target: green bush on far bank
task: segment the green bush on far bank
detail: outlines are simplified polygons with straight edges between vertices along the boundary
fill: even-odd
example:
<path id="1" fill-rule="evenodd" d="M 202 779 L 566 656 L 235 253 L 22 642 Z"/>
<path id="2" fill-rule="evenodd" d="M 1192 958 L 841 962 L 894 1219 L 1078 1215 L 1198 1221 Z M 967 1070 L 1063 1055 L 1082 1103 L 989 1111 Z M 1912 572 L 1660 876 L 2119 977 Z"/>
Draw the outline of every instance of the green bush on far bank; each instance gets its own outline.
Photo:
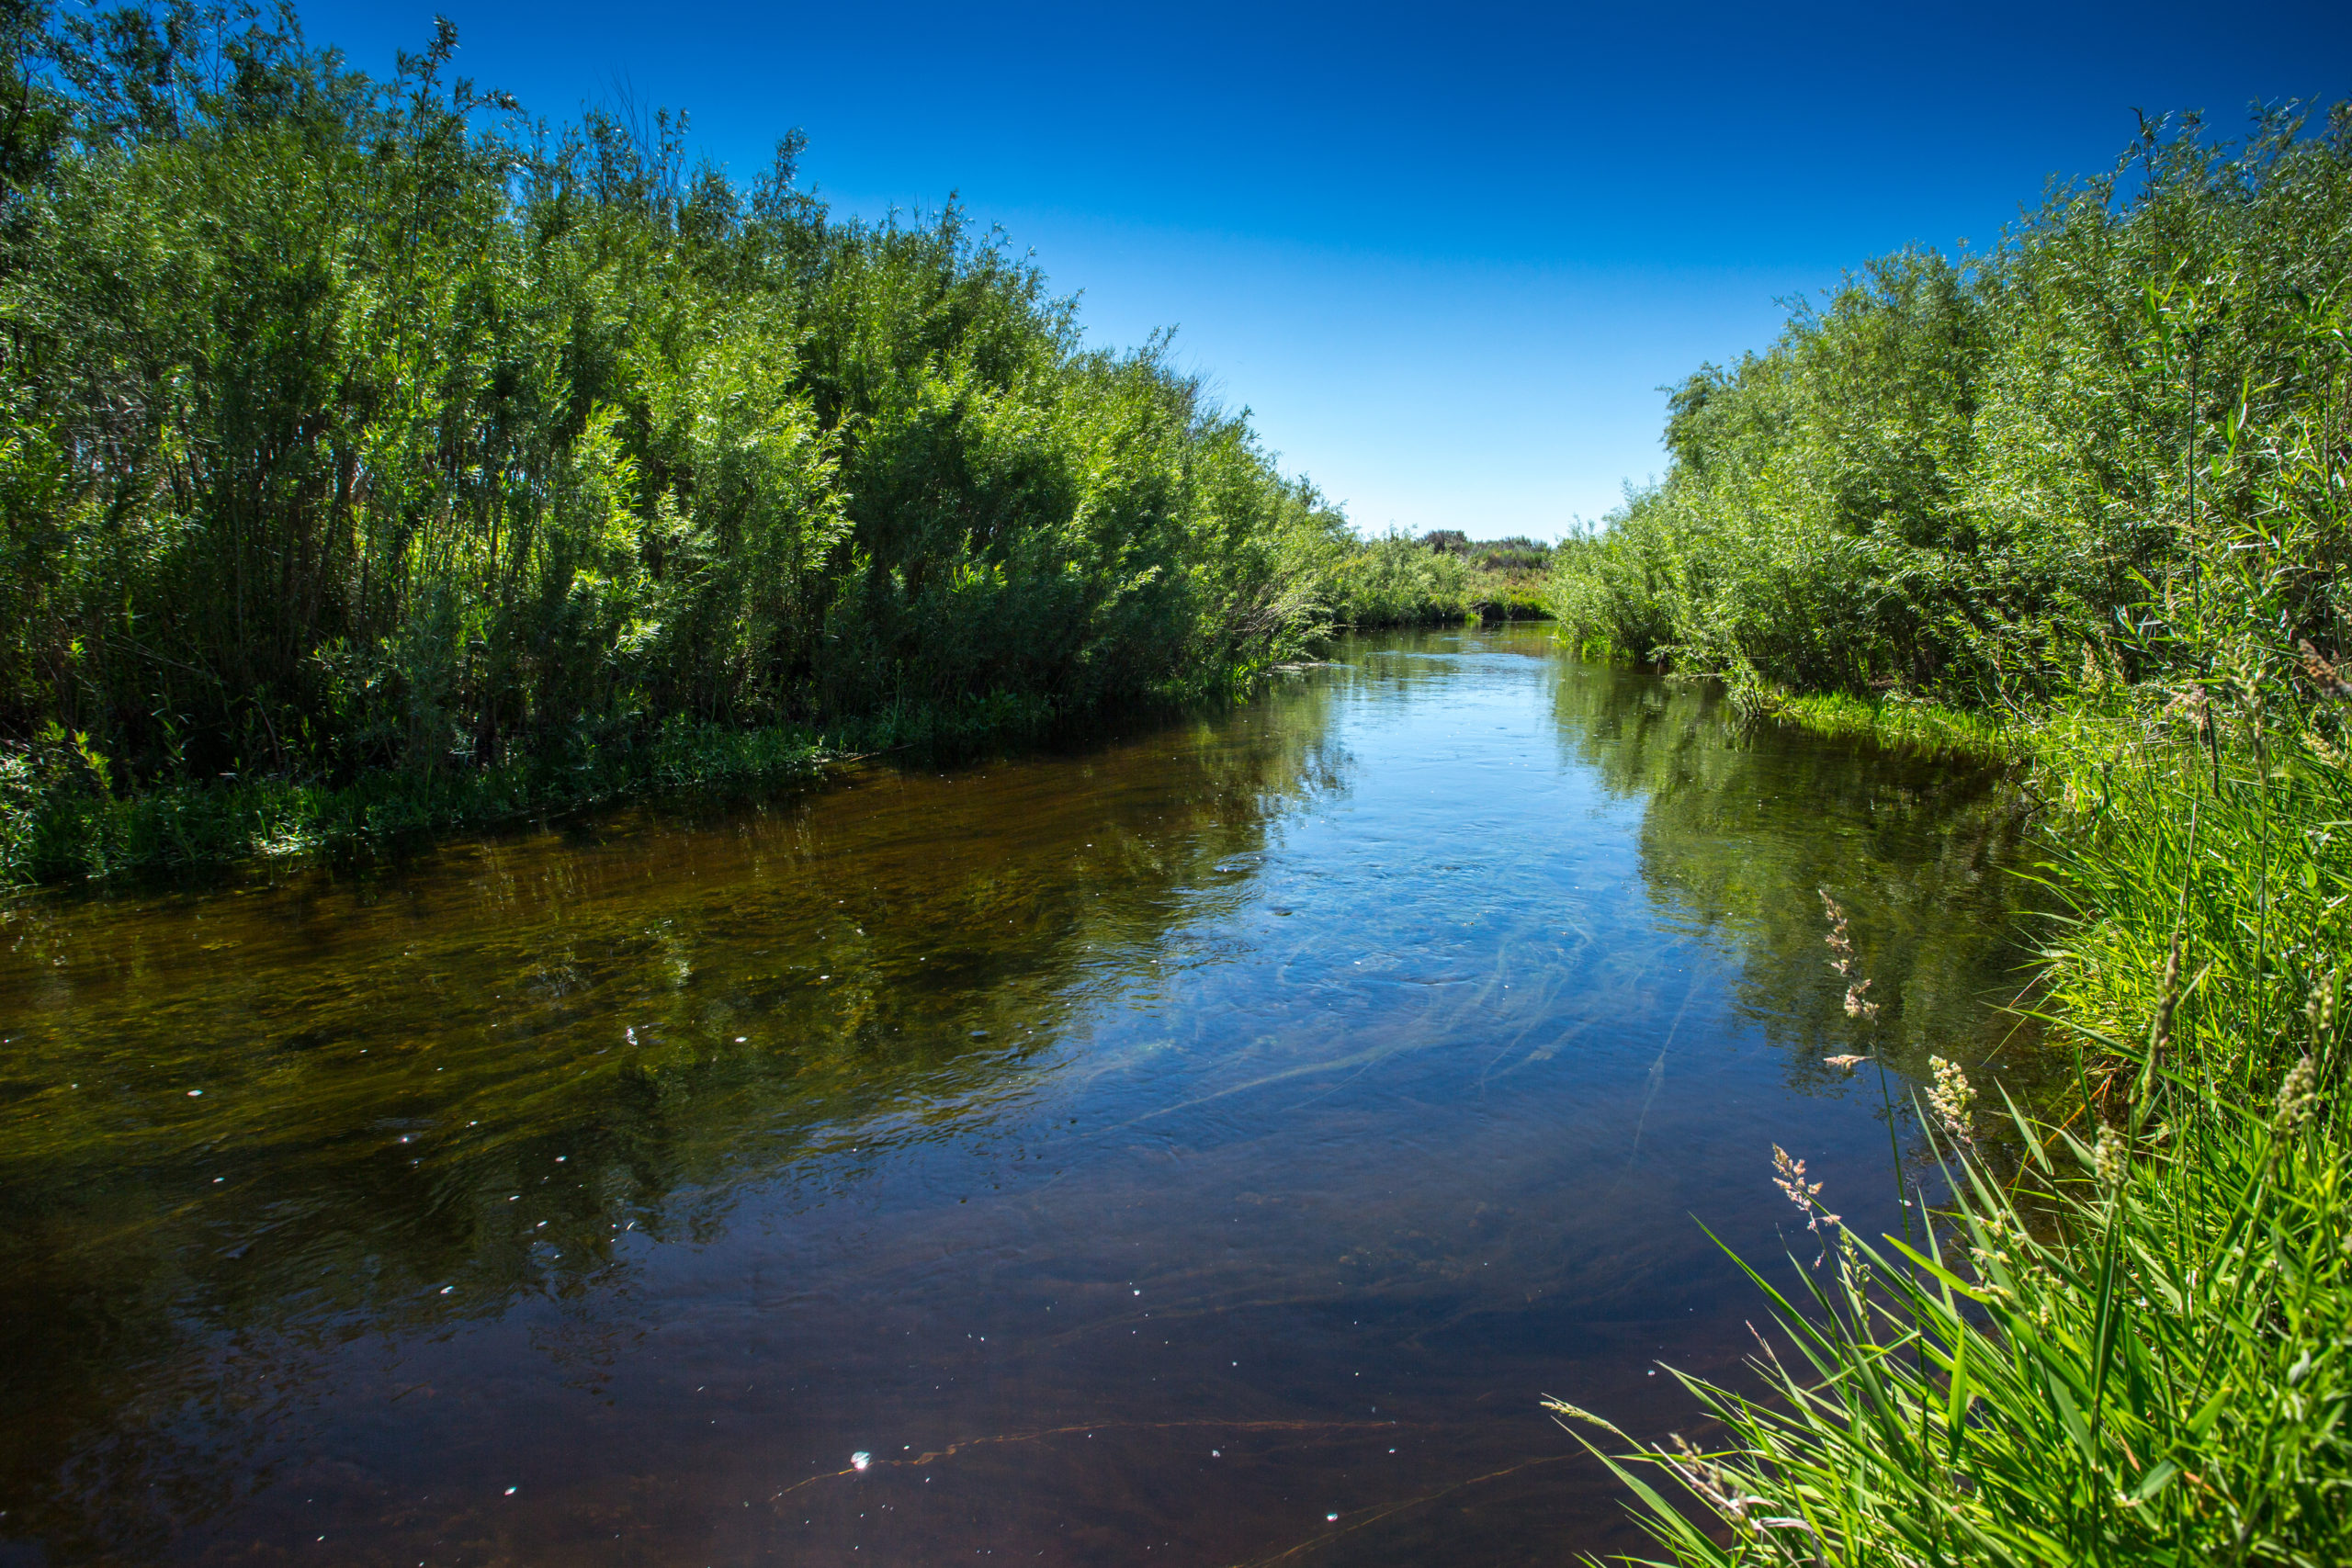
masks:
<path id="1" fill-rule="evenodd" d="M 1544 618 L 1544 574 L 1551 560 L 1553 547 L 1525 537 L 1475 542 L 1458 530 L 1441 530 L 1415 538 L 1398 532 L 1351 541 L 1325 565 L 1317 596 L 1338 625 L 1361 627 L 1458 622 L 1469 619 L 1503 620 Z"/>

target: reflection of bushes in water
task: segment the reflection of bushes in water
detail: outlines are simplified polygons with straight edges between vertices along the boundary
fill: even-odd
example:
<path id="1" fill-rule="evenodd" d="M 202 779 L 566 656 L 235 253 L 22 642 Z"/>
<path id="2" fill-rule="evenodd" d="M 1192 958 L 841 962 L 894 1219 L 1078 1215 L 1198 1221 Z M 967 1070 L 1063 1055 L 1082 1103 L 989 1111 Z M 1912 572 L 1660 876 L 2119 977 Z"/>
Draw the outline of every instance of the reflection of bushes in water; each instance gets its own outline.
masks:
<path id="1" fill-rule="evenodd" d="M 1729 935 L 1742 954 L 1741 1002 L 1777 1043 L 1804 1049 L 1792 1066 L 1801 1077 L 1832 1077 L 1820 1055 L 1884 1049 L 1890 1067 L 1923 1075 L 1929 1050 L 1973 1058 L 2004 1036 L 2013 1021 L 1987 1014 L 1986 999 L 2006 1000 L 2026 981 L 2018 925 L 2027 888 L 2008 869 L 2020 863 L 2023 808 L 2013 792 L 1981 772 L 1940 767 L 1759 727 L 1735 726 L 1716 688 L 1579 663 L 1562 667 L 1555 697 L 1563 742 L 1617 795 L 1643 801 L 1642 871 L 1651 893 L 1708 931 Z M 1849 909 L 1860 958 L 1883 1011 L 1875 1032 L 1860 1032 L 1845 1014 L 1842 987 L 1828 968 L 1819 890 L 1827 888 Z"/>
<path id="2" fill-rule="evenodd" d="M 890 1144 L 1012 1123 L 1054 1084 L 1046 1048 L 1069 1021 L 1084 969 L 1228 911 L 1274 814 L 1335 780 L 1319 735 L 1328 687 L 1290 683 L 1203 745 L 1180 728 L 1074 763 L 963 774 L 910 812 L 868 801 L 930 784 L 873 770 L 833 795 L 684 829 L 655 819 L 608 825 L 621 847 L 548 837 L 451 852 L 364 876 L 307 873 L 228 898 L 30 902 L 11 911 L 19 963 L 6 978 L 17 1046 L 43 1073 L 0 1111 L 0 1173 L 14 1221 L 0 1246 L 0 1324 L 10 1325 L 0 1469 L 13 1529 L 74 1560 L 148 1549 L 232 1495 L 227 1477 L 253 1471 L 235 1434 L 255 1428 L 214 1356 L 231 1336 L 251 1363 L 232 1374 L 287 1385 L 331 1322 L 386 1334 L 499 1315 L 519 1298 L 602 1289 L 622 1236 L 711 1237 L 745 1183 L 781 1177 L 810 1188 L 854 1180 Z"/>

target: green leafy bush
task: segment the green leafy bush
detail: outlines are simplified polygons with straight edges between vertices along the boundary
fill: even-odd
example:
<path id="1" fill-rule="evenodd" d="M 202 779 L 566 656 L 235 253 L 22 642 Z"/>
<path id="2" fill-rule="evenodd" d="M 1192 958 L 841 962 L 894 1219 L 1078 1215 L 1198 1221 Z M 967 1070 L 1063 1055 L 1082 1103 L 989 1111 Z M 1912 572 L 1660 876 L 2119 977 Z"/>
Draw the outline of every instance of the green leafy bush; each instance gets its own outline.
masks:
<path id="1" fill-rule="evenodd" d="M 1494 619 L 1540 618 L 1547 615 L 1542 601 L 1542 575 L 1551 558 L 1551 547 L 1525 538 L 1475 542 L 1458 530 L 1435 531 L 1419 539 L 1393 531 L 1369 539 L 1348 539 L 1326 558 L 1317 592 L 1337 625 L 1374 626 Z"/>
<path id="2" fill-rule="evenodd" d="M 1561 549 L 1551 577 L 1550 604 L 1574 641 L 1747 683 L 1857 694 L 1897 688 L 1970 706 L 2028 705 L 2172 669 L 2167 643 L 2146 637 L 2132 617 L 2153 583 L 2193 592 L 2196 540 L 2274 503 L 2254 464 L 2223 458 L 2235 437 L 2279 432 L 2300 419 L 2337 420 L 2346 283 L 2340 257 L 2352 238 L 2352 107 L 2338 107 L 2321 131 L 2288 112 L 2267 115 L 2243 147 L 2216 146 L 2194 119 L 2149 132 L 2108 175 L 2061 187 L 1990 252 L 1956 260 L 1912 251 L 1873 261 L 1816 308 L 1798 309 L 1778 344 L 1727 369 L 1705 367 L 1671 393 L 1666 442 L 1674 460 L 1663 483 L 1632 496 L 1600 530 Z M 2313 577 L 2291 605 L 2290 635 L 2339 648 L 2338 588 Z M 2290 485 L 2313 517 L 2332 517 L 2309 466 Z M 2342 537 L 2331 535 L 2312 559 L 2340 560 Z"/>
<path id="3" fill-rule="evenodd" d="M 821 727 L 922 707 L 1083 713 L 1104 703 L 1218 689 L 1297 650 L 1324 620 L 1311 586 L 1345 527 L 1308 486 L 1278 474 L 1240 418 L 1218 411 L 1154 344 L 1126 355 L 1091 350 L 1039 272 L 951 209 L 921 222 L 842 220 L 796 184 L 797 133 L 748 186 L 685 159 L 682 117 L 633 123 L 602 110 L 559 129 L 447 74 L 453 29 L 377 81 L 305 40 L 288 12 L 265 19 L 177 0 L 92 12 L 34 1 L 0 16 L 0 734 L 29 747 L 45 724 L 84 736 L 112 762 L 102 794 L 117 799 L 233 780 L 342 790 L 381 770 L 413 779 L 643 752 L 664 726 Z M 29 790 L 64 824 L 69 798 L 10 776 L 17 842 Z"/>

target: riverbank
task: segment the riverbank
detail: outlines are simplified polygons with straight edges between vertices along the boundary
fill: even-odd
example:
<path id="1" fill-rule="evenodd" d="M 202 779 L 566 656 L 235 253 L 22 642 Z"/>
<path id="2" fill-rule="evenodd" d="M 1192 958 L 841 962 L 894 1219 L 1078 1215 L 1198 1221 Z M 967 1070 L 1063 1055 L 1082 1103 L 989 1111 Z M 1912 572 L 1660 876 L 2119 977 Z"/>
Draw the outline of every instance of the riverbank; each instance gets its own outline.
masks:
<path id="1" fill-rule="evenodd" d="M 1834 1218 L 1853 1195 L 1805 1189 L 1803 1173 L 1780 1172 L 1799 1220 L 1826 1239 L 1822 1263 L 1799 1258 L 1797 1290 L 1761 1259 L 1753 1264 L 1792 1354 L 1760 1363 L 1761 1399 L 1701 1377 L 1684 1381 L 1726 1434 L 1706 1450 L 1646 1450 L 1610 1462 L 1637 1492 L 1645 1523 L 1678 1564 L 1734 1564 L 1781 1531 L 1823 1562 L 2159 1563 L 2189 1540 L 2219 1559 L 2259 1562 L 2342 1562 L 2352 1541 L 2339 1497 L 2351 1474 L 2352 1156 L 2341 1104 L 2343 906 L 2352 895 L 2352 857 L 2330 829 L 2352 806 L 2352 779 L 2338 758 L 2288 740 L 2253 754 L 2216 754 L 2191 736 L 2116 738 L 2107 745 L 2044 741 L 2035 781 L 2058 811 L 2045 837 L 2075 913 L 2051 942 L 2041 1015 L 2075 1062 L 2075 1092 L 2048 1109 L 2010 1103 L 1988 1084 L 1940 1069 L 1920 1103 L 1936 1165 L 1909 1174 L 1931 1208 L 1931 1231 L 1867 1239 Z M 1646 1461 L 1734 1529 L 1700 1530 L 1634 1473 Z M 1979 1153 L 1998 1135 L 2030 1152 L 2021 1165 Z"/>
<path id="2" fill-rule="evenodd" d="M 1927 758 L 1973 761 L 1993 766 L 2018 767 L 2032 756 L 2032 730 L 2001 716 L 1952 708 L 1931 702 L 1856 697 L 1843 693 L 1796 693 L 1756 689 L 1736 694 L 1746 711 L 1830 739 L 1863 739 Z"/>
<path id="3" fill-rule="evenodd" d="M 945 707 L 892 709 L 854 723 L 740 729 L 675 721 L 645 736 L 609 736 L 568 756 L 417 773 L 379 770 L 340 785 L 266 778 L 183 783 L 122 795 L 101 788 L 98 769 L 64 745 L 21 749 L 0 761 L 0 886 L 98 881 L 222 869 L 241 863 L 376 852 L 440 836 L 492 830 L 633 803 L 675 800 L 715 806 L 753 800 L 820 780 L 831 766 L 876 754 L 931 754 L 954 760 L 994 747 L 1035 745 L 1085 724 L 1044 700 L 1004 697 Z"/>
<path id="4" fill-rule="evenodd" d="M 679 116 L 629 125 L 602 108 L 548 128 L 451 73 L 457 34 L 446 22 L 389 77 L 368 77 L 279 11 L 262 20 L 129 6 L 101 29 L 39 6 L 0 28 L 0 95 L 20 105 L 0 229 L 14 347 L 0 361 L 0 875 L 82 876 L 486 824 L 668 788 L 749 789 L 799 776 L 827 755 L 969 722 L 990 734 L 1168 697 L 1229 691 L 1327 630 L 1326 574 L 1353 540 L 1344 518 L 1152 341 L 1132 353 L 1092 349 L 1038 266 L 954 209 L 872 223 L 834 214 L 800 181 L 798 133 L 748 183 L 690 163 Z"/>
<path id="5" fill-rule="evenodd" d="M 594 747 L 574 761 L 545 761 L 428 773 L 372 773 L 342 786 L 269 779 L 171 784 L 124 796 L 105 792 L 85 775 L 40 779 L 24 753 L 0 764 L 0 885 L 91 881 L 222 867 L 241 862 L 376 850 L 433 835 L 482 830 L 669 794 L 736 798 L 768 793 L 820 775 L 826 764 L 855 752 L 842 740 L 792 727 L 744 732 L 674 725 L 639 745 Z"/>
<path id="6" fill-rule="evenodd" d="M 2007 758 L 2038 798 L 2045 878 L 2068 902 L 2047 937 L 2035 1010 L 2073 1081 L 2054 1100 L 2015 1105 L 1984 1077 L 1940 1061 L 1916 1102 L 1930 1158 L 1897 1168 L 1928 1226 L 1875 1237 L 1837 1220 L 1846 1201 L 1783 1163 L 1774 1175 L 1809 1243 L 1793 1291 L 1757 1263 L 1784 1337 L 1754 1400 L 1711 1378 L 1684 1380 L 1723 1428 L 1708 1450 L 1600 1439 L 1673 1562 L 2322 1563 L 2352 1558 L 2352 1256 L 2342 964 L 2352 941 L 2352 780 L 2337 581 L 2352 357 L 2333 269 L 2352 205 L 2352 140 L 2274 116 L 2243 149 L 2214 148 L 2190 129 L 2132 150 L 2133 194 L 2110 178 L 2065 188 L 1988 257 L 1883 257 L 1764 355 L 1692 378 L 1672 400 L 1670 477 L 1560 556 L 1553 599 L 1568 637 L 1725 677 L 1758 708 L 1806 727 Z M 1859 1026 L 1878 1017 L 1840 910 L 1823 915 Z M 1703 1529 L 1666 1500 L 1675 1491 L 1697 1504 Z"/>

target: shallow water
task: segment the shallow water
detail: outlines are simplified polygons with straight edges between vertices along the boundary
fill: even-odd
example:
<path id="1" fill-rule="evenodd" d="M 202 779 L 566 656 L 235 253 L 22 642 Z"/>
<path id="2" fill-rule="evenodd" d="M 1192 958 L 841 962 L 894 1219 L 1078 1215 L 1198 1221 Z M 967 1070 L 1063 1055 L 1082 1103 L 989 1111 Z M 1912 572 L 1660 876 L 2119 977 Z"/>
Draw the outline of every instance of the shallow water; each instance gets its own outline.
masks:
<path id="1" fill-rule="evenodd" d="M 211 889 L 19 901 L 0 936 L 0 1562 L 468 1563 L 1546 1563 L 1634 1543 L 1607 1478 L 1536 1406 L 1551 1392 L 1652 1436 L 1691 1418 L 1661 1363 L 1732 1375 L 1760 1306 L 1699 1224 L 1753 1258 L 1810 1248 L 1768 1178 L 1775 1141 L 1800 1156 L 1858 1226 L 1897 1228 L 1891 1162 L 1917 1143 L 1871 1067 L 1848 1075 L 1823 1056 L 1873 1052 L 1899 1104 L 1928 1055 L 2022 1057 L 1992 1002 L 2016 992 L 2016 817 L 1977 780 L 1777 730 L 1744 733 L 1705 692 L 1561 660 L 1540 630 L 1363 638 L 1232 713 L 945 773 L 862 765 L 827 790 L 729 815 L 641 814 L 439 850 L 368 871 L 288 870 Z M 1847 1020 L 1823 948 L 1819 887 L 1845 900 L 1884 1013 L 1874 1033 Z"/>

